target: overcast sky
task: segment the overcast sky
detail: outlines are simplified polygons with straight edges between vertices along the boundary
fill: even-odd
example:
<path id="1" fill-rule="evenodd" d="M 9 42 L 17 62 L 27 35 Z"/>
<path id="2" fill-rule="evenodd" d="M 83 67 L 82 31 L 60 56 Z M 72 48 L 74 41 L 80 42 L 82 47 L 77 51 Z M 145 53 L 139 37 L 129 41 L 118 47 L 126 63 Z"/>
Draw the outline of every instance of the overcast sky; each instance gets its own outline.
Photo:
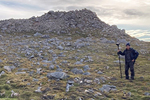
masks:
<path id="1" fill-rule="evenodd" d="M 51 10 L 58 11 L 66 11 L 86 8 L 91 10 L 97 13 L 98 17 L 103 21 L 111 25 L 116 25 L 120 28 L 122 29 L 126 29 L 126 32 L 132 36 L 133 36 L 145 41 L 150 41 L 150 0 L 0 0 L 0 20 L 12 18 L 18 19 L 19 18 L 28 18 L 34 16 L 39 16 Z"/>

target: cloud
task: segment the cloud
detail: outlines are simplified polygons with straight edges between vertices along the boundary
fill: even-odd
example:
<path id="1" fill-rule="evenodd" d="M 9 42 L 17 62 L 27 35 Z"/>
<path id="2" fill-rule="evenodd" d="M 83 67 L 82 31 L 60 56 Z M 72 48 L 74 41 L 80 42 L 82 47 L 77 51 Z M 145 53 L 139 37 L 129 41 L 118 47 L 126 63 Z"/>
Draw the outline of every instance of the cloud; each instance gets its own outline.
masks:
<path id="1" fill-rule="evenodd" d="M 124 13 L 130 16 L 140 16 L 138 17 L 143 16 L 145 15 L 145 13 L 138 11 L 140 10 L 132 9 L 126 9 L 125 11 L 124 9 Z"/>
<path id="2" fill-rule="evenodd" d="M 8 6 L 9 4 L 9 8 L 23 8 L 21 9 L 26 8 L 26 11 L 28 9 L 29 10 L 33 9 L 31 10 L 38 10 L 43 8 L 38 7 L 38 6 L 25 3 L 17 2 L 10 1 L 8 2 L 7 0 L 5 1 L 0 1 L 0 4 L 4 6 Z"/>
<path id="3" fill-rule="evenodd" d="M 131 35 L 133 37 L 135 37 L 141 40 L 147 41 L 150 42 L 150 30 L 127 30 L 127 33 Z"/>
<path id="4" fill-rule="evenodd" d="M 0 18 L 2 19 L 6 19 L 15 18 L 19 19 L 22 18 L 20 19 L 27 18 L 31 17 L 35 15 L 40 15 L 43 13 L 33 10 L 27 11 L 29 10 L 23 9 L 21 6 L 20 8 L 10 7 L 9 8 L 6 6 L 4 6 L 0 4 L 0 9 L 1 7 L 0 11 L 1 15 L 0 13 Z"/>

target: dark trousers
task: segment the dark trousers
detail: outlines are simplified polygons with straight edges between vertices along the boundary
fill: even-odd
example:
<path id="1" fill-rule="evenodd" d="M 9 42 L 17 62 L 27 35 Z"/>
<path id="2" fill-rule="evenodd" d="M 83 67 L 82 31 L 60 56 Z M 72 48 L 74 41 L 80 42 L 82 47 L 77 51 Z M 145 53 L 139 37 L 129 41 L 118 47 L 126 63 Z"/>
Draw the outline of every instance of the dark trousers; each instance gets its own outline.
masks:
<path id="1" fill-rule="evenodd" d="M 135 73 L 134 75 L 134 62 L 130 61 L 132 62 L 126 62 L 125 67 L 125 72 L 126 78 L 129 78 L 129 71 L 128 73 L 129 67 L 131 72 L 131 77 L 135 78 L 134 77 Z"/>

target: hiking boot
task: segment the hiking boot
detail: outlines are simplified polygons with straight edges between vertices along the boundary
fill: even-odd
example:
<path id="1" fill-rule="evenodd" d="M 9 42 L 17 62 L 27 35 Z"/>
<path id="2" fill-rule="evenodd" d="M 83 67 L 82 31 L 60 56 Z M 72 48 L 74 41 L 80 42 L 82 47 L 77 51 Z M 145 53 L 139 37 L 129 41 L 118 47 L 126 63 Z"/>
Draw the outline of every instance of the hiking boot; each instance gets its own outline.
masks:
<path id="1" fill-rule="evenodd" d="M 131 77 L 131 80 L 134 80 L 134 77 Z"/>
<path id="2" fill-rule="evenodd" d="M 127 75 L 126 77 L 127 81 L 129 78 Z"/>

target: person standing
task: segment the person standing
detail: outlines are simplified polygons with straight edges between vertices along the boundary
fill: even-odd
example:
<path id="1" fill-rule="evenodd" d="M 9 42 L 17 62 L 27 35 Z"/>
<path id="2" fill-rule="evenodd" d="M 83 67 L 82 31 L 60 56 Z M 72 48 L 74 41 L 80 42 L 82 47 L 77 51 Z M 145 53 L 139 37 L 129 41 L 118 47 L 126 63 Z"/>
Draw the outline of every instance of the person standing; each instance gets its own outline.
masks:
<path id="1" fill-rule="evenodd" d="M 137 51 L 132 48 L 130 48 L 130 43 L 128 43 L 126 45 L 126 49 L 122 52 L 119 50 L 118 49 L 118 54 L 123 55 L 125 55 L 125 71 L 126 79 L 129 79 L 129 71 L 128 71 L 130 67 L 131 75 L 131 80 L 134 80 L 135 73 L 134 72 L 134 64 L 139 54 Z"/>

